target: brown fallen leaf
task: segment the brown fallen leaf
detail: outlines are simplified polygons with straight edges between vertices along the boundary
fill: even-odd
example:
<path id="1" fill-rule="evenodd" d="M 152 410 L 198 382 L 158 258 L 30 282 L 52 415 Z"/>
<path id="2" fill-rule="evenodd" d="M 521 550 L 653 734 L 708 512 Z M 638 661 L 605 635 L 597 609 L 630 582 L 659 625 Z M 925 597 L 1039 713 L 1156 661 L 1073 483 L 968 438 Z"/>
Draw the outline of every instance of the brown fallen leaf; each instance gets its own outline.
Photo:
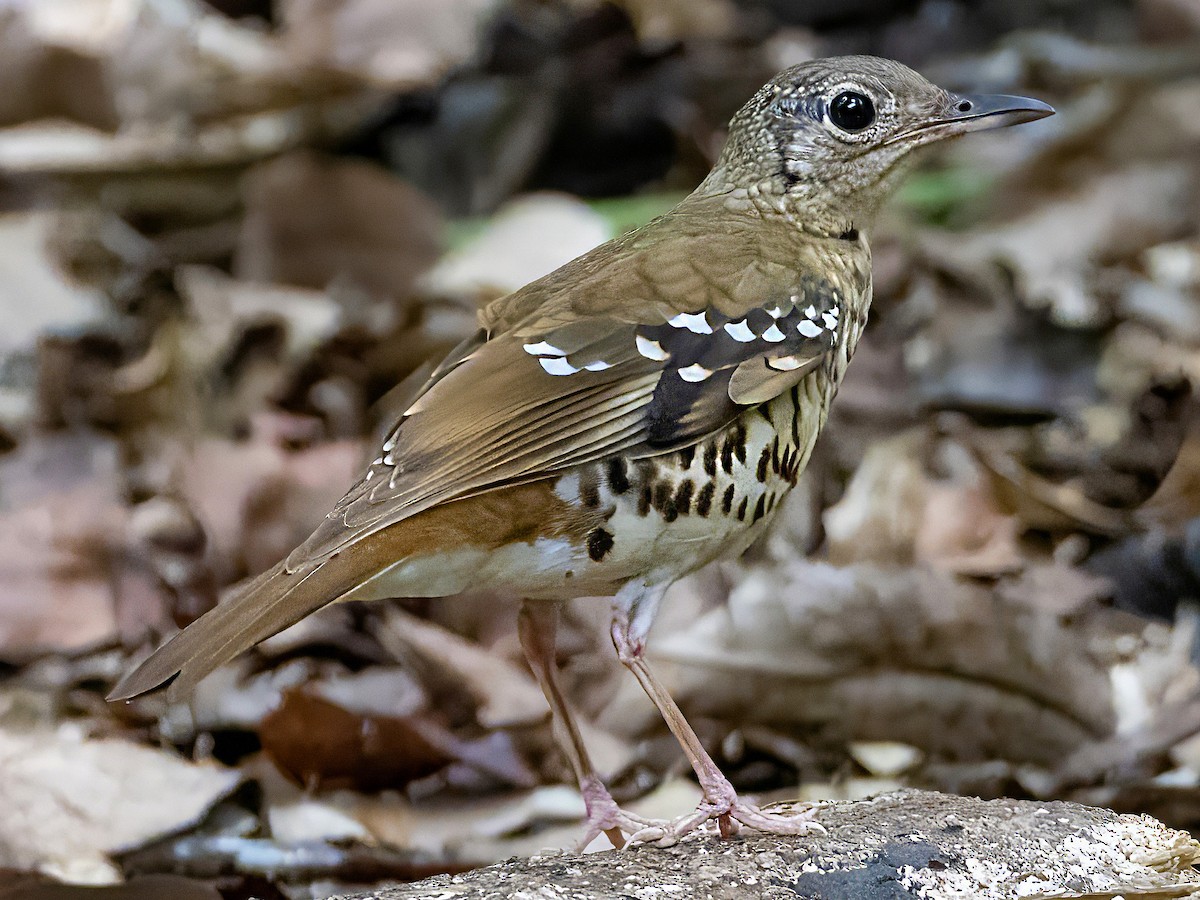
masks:
<path id="1" fill-rule="evenodd" d="M 359 160 L 339 160 L 306 152 L 281 157 L 249 173 L 244 186 L 247 210 L 234 264 L 235 275 L 244 280 L 282 283 L 321 290 L 339 279 L 381 298 L 407 299 L 417 277 L 440 257 L 442 222 L 438 209 L 424 194 L 379 166 Z"/>
<path id="2" fill-rule="evenodd" d="M 361 461 L 362 446 L 352 441 L 326 442 L 296 451 L 286 451 L 268 421 L 260 420 L 248 441 L 231 441 L 214 438 L 200 441 L 190 453 L 182 452 L 178 466 L 180 494 L 209 535 L 215 566 L 226 582 L 241 575 L 258 573 L 276 562 L 309 533 L 351 482 Z"/>
<path id="3" fill-rule="evenodd" d="M 259 731 L 264 751 L 286 775 L 308 789 L 335 789 L 348 787 L 365 791 L 402 788 L 412 781 L 435 773 L 453 761 L 454 757 L 433 744 L 413 716 L 399 717 L 352 713 L 329 701 L 301 691 L 285 692 L 282 704 L 263 719 Z"/>

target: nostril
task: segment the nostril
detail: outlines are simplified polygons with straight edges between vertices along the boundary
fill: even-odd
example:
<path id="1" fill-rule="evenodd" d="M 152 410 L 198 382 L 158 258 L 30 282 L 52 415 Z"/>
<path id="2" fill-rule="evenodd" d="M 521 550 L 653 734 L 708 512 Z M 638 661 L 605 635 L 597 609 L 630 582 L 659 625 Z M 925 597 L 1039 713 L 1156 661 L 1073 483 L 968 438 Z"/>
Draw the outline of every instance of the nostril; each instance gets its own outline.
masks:
<path id="1" fill-rule="evenodd" d="M 965 113 L 970 112 L 973 108 L 972 101 L 964 99 L 958 102 L 955 107 L 956 110 L 961 113 Z"/>

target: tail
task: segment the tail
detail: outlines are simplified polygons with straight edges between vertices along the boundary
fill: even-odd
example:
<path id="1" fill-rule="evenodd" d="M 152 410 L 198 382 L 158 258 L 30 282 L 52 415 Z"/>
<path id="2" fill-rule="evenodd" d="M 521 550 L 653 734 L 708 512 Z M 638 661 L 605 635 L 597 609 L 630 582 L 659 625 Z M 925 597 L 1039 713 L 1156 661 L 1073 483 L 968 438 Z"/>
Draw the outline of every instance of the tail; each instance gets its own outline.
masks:
<path id="1" fill-rule="evenodd" d="M 128 699 L 170 683 L 169 698 L 173 701 L 186 697 L 201 679 L 245 650 L 295 623 L 317 609 L 337 599 L 361 581 L 364 574 L 342 554 L 291 572 L 282 563 L 256 578 L 235 595 L 202 616 L 153 653 L 119 682 L 107 698 L 111 701 Z"/>

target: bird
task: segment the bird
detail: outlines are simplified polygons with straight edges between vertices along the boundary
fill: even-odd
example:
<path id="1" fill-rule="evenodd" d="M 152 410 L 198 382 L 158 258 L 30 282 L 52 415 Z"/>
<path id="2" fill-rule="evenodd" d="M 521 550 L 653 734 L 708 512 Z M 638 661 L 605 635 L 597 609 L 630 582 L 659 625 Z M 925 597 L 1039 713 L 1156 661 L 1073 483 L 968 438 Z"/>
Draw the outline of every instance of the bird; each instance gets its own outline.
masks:
<path id="1" fill-rule="evenodd" d="M 758 90 L 731 120 L 726 142 L 713 168 L 694 191 L 664 215 L 598 247 L 482 309 L 477 331 L 442 359 L 390 430 L 361 476 L 301 546 L 170 639 L 118 682 L 108 699 L 126 700 L 169 683 L 169 698 L 184 699 L 199 680 L 243 651 L 334 601 L 447 596 L 472 588 L 499 589 L 521 599 L 517 633 L 587 807 L 583 846 L 603 834 L 618 848 L 630 842 L 669 844 L 714 819 L 724 837 L 744 827 L 797 836 L 821 830 L 813 807 L 784 816 L 742 801 L 645 659 L 646 636 L 665 592 L 674 581 L 718 558 L 741 553 L 762 534 L 803 472 L 865 325 L 872 295 L 869 237 L 879 209 L 924 146 L 977 130 L 1031 121 L 1054 113 L 1048 104 L 1026 97 L 950 93 L 898 62 L 864 55 L 815 59 L 786 69 Z M 557 676 L 555 637 L 561 602 L 580 597 L 611 598 L 611 639 L 618 657 L 656 705 L 695 771 L 703 796 L 697 810 L 672 820 L 649 820 L 617 805 L 591 761 Z"/>

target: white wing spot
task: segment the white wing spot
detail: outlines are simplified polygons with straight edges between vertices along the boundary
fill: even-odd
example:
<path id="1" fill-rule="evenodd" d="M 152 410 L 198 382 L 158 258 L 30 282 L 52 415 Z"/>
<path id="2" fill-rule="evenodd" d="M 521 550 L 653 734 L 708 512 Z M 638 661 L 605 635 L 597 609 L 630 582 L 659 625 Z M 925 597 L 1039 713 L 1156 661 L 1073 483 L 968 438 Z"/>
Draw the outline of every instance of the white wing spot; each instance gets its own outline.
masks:
<path id="1" fill-rule="evenodd" d="M 703 381 L 711 376 L 713 372 L 707 368 L 697 363 L 678 370 L 679 376 L 684 380 L 693 383 Z"/>
<path id="2" fill-rule="evenodd" d="M 788 356 L 774 359 L 768 359 L 767 364 L 770 368 L 781 371 L 791 371 L 800 368 L 802 364 L 802 360 L 795 356 Z"/>
<path id="3" fill-rule="evenodd" d="M 371 467 L 379 466 L 383 465 L 384 461 L 383 457 L 381 456 L 372 461 L 370 464 Z"/>
<path id="4" fill-rule="evenodd" d="M 822 319 L 827 329 L 831 331 L 835 330 L 837 328 L 838 322 L 837 318 L 829 313 L 823 313 Z"/>
<path id="5" fill-rule="evenodd" d="M 664 350 L 660 343 L 654 340 L 646 338 L 641 335 L 635 335 L 635 341 L 639 354 L 648 359 L 658 361 L 663 361 L 669 359 L 670 354 Z"/>
<path id="6" fill-rule="evenodd" d="M 583 368 L 588 371 L 596 372 L 605 370 L 611 368 L 611 364 L 603 360 L 597 360 L 584 366 Z"/>
<path id="7" fill-rule="evenodd" d="M 762 337 L 769 342 L 776 343 L 785 340 L 785 334 L 779 328 L 777 324 L 772 324 L 767 330 L 763 332 Z"/>
<path id="8" fill-rule="evenodd" d="M 543 340 L 535 344 L 524 344 L 523 349 L 528 353 L 532 355 L 540 355 L 544 354 L 561 357 L 566 355 L 566 351 L 558 348 Z"/>
<path id="9" fill-rule="evenodd" d="M 758 338 L 744 319 L 740 321 L 728 323 L 723 326 L 727 334 L 737 341 L 744 343 L 752 342 Z"/>
<path id="10" fill-rule="evenodd" d="M 385 441 L 382 446 L 382 450 L 386 452 L 390 451 L 395 448 L 397 440 L 397 434 L 393 432 Z"/>
<path id="11" fill-rule="evenodd" d="M 816 309 L 814 305 L 811 304 L 805 308 L 804 313 L 809 319 L 815 318 L 817 314 Z"/>
<path id="12" fill-rule="evenodd" d="M 765 310 L 772 318 L 778 319 L 784 315 L 783 307 L 778 304 Z"/>
<path id="13" fill-rule="evenodd" d="M 828 314 L 834 317 L 835 319 L 839 317 L 840 311 L 839 307 L 835 306 L 830 309 Z"/>
<path id="14" fill-rule="evenodd" d="M 579 368 L 572 366 L 564 357 L 540 357 L 539 362 L 544 370 L 551 375 L 571 375 L 578 372 Z"/>
<path id="15" fill-rule="evenodd" d="M 822 332 L 821 326 L 809 320 L 803 320 L 798 323 L 797 329 L 802 336 L 810 338 L 818 337 Z"/>
<path id="16" fill-rule="evenodd" d="M 713 334 L 713 329 L 707 322 L 704 312 L 694 314 L 686 313 L 679 313 L 668 321 L 671 326 L 677 328 L 685 328 L 693 333 L 702 334 Z"/>

